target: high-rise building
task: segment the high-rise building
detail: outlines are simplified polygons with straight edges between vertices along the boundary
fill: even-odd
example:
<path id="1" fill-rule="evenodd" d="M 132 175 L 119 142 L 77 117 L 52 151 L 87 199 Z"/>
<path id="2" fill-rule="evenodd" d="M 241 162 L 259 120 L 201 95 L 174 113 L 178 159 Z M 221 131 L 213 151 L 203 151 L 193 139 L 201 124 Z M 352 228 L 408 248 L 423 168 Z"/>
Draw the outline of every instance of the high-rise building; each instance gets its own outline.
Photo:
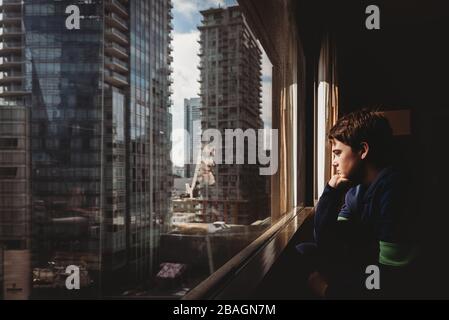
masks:
<path id="1" fill-rule="evenodd" d="M 190 99 L 184 99 L 184 126 L 185 132 L 189 133 L 188 137 L 186 137 L 184 149 L 185 153 L 184 159 L 185 165 L 185 178 L 192 178 L 194 175 L 194 171 L 196 166 L 197 158 L 197 153 L 199 152 L 201 144 L 201 98 L 192 98 Z"/>
<path id="2" fill-rule="evenodd" d="M 184 166 L 180 167 L 178 166 L 174 166 L 173 169 L 173 175 L 174 175 L 180 178 L 184 178 L 185 173 L 183 172 L 185 172 L 185 168 Z"/>
<path id="3" fill-rule="evenodd" d="M 238 6 L 231 6 L 227 8 L 217 8 L 201 11 L 203 18 L 202 23 L 199 27 L 201 35 L 200 67 L 201 75 L 201 122 L 202 130 L 219 129 L 223 138 L 222 158 L 224 162 L 226 152 L 234 152 L 235 157 L 235 150 L 225 148 L 225 129 L 252 129 L 256 130 L 263 129 L 263 122 L 261 116 L 261 101 L 262 93 L 261 78 L 262 52 L 254 35 L 248 25 Z M 203 211 L 213 220 L 223 220 L 230 223 L 249 224 L 261 218 L 266 216 L 268 206 L 265 185 L 266 178 L 259 175 L 259 164 L 248 164 L 245 151 L 245 164 L 220 164 L 211 169 L 215 179 L 213 185 L 205 184 L 202 188 L 201 196 L 205 199 Z M 246 151 L 248 145 L 246 141 Z"/>
<path id="4" fill-rule="evenodd" d="M 155 270 L 160 223 L 169 212 L 172 185 L 171 142 L 171 56 L 172 0 L 93 0 L 86 2 L 38 0 L 0 0 L 0 142 L 0 243 L 5 249 L 5 257 L 30 256 L 30 274 L 34 270 L 33 289 L 50 288 L 48 273 L 58 280 L 58 272 L 68 265 L 77 265 L 87 273 L 95 293 L 109 294 L 109 288 L 124 287 L 133 282 L 141 283 L 151 278 Z M 77 8 L 81 18 L 77 27 Z M 5 286 L 9 276 L 5 268 Z M 48 276 L 39 278 L 40 273 Z"/>
<path id="5" fill-rule="evenodd" d="M 16 299 L 27 298 L 30 289 L 28 280 L 31 275 L 30 246 L 31 197 L 30 182 L 30 164 L 31 158 L 30 151 L 30 113 L 24 102 L 28 95 L 24 85 L 23 60 L 24 52 L 21 7 L 21 1 L 1 1 L 0 6 L 2 13 L 0 20 L 1 31 L 0 36 L 0 244 L 3 248 L 1 262 L 2 278 L 1 296 L 6 299 Z M 21 260 L 20 266 L 15 264 Z"/>

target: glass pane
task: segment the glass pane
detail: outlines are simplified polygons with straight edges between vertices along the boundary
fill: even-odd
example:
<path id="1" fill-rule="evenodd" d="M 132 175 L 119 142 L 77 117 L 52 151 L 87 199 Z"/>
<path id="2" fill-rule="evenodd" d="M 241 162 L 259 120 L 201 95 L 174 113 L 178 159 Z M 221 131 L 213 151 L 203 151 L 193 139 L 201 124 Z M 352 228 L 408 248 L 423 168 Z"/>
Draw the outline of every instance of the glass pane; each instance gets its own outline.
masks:
<path id="1" fill-rule="evenodd" d="M 151 295 L 168 295 L 181 297 L 218 269 L 264 232 L 271 225 L 270 204 L 270 175 L 261 174 L 262 166 L 258 152 L 267 154 L 266 150 L 270 148 L 270 132 L 262 129 L 271 129 L 271 64 L 251 30 L 244 21 L 240 10 L 234 1 L 228 1 L 226 7 L 211 7 L 208 1 L 176 1 L 174 8 L 174 77 L 173 138 L 174 186 L 172 194 L 172 211 L 165 230 L 161 236 L 159 270 L 155 277 L 156 283 L 149 291 Z"/>
<path id="2" fill-rule="evenodd" d="M 177 0 L 95 0 L 73 3 L 74 1 L 27 0 L 12 1 L 1 8 L 9 26 L 2 28 L 2 34 L 8 34 L 0 48 L 0 219 L 0 297 L 6 299 L 141 297 L 152 298 L 168 297 L 180 298 L 222 266 L 272 225 L 270 209 L 270 179 L 277 169 L 277 134 L 271 131 L 271 64 L 255 36 L 246 23 L 235 1 Z"/>
<path id="3" fill-rule="evenodd" d="M 102 247 L 101 226 L 104 209 L 101 201 L 105 195 L 101 193 L 102 146 L 93 142 L 101 140 L 101 117 L 86 116 L 94 111 L 102 113 L 104 88 L 101 83 L 103 30 L 102 31 L 103 2 L 94 0 L 87 4 L 79 5 L 80 14 L 89 18 L 83 19 L 79 30 L 74 31 L 66 27 L 66 10 L 74 1 L 25 1 L 22 10 L 25 38 L 23 45 L 25 49 L 23 90 L 28 93 L 24 102 L 31 113 L 32 138 L 38 141 L 32 148 L 30 168 L 31 194 L 31 228 L 29 249 L 31 253 L 31 298 L 63 298 L 73 296 L 98 297 L 100 293 L 102 266 Z M 76 266 L 80 273 L 80 292 L 68 290 L 65 280 L 70 273 L 70 266 Z"/>

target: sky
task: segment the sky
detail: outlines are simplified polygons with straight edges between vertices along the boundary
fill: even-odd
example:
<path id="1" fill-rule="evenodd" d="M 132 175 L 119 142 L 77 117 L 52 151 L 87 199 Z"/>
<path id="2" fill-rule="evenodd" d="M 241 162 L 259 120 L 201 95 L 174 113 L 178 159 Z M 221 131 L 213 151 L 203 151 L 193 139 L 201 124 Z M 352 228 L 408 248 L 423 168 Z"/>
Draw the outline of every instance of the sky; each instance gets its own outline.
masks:
<path id="1" fill-rule="evenodd" d="M 173 129 L 172 140 L 173 144 L 172 153 L 172 161 L 175 166 L 184 166 L 184 144 L 183 140 L 184 118 L 184 99 L 197 98 L 200 91 L 200 85 L 198 81 L 200 77 L 200 72 L 197 67 L 201 59 L 197 55 L 200 48 L 199 40 L 200 34 L 197 28 L 201 23 L 201 15 L 199 11 L 219 6 L 224 7 L 238 4 L 235 0 L 173 0 L 173 23 L 174 27 L 173 34 L 173 67 L 174 71 L 173 76 L 173 94 L 172 98 L 175 105 L 172 107 L 173 121 Z M 271 128 L 271 64 L 264 52 L 263 59 L 263 95 L 262 99 L 263 111 L 262 117 L 266 128 Z"/>

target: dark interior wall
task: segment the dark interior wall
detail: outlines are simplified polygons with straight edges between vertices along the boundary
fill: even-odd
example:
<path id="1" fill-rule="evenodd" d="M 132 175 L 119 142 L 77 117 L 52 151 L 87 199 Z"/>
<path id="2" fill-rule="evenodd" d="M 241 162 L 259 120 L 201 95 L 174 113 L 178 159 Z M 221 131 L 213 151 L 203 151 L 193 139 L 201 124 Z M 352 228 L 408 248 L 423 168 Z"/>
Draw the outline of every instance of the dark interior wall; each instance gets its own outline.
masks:
<path id="1" fill-rule="evenodd" d="M 363 106 L 380 106 L 383 110 L 394 109 L 412 109 L 412 136 L 397 139 L 403 166 L 408 168 L 413 179 L 414 196 L 410 198 L 420 215 L 420 237 L 423 242 L 423 257 L 427 262 L 425 268 L 426 279 L 431 290 L 430 295 L 448 297 L 446 289 L 449 282 L 447 274 L 449 245 L 448 231 L 449 225 L 449 207 L 445 200 L 449 188 L 449 178 L 446 161 L 449 117 L 448 87 L 449 63 L 449 50 L 446 44 L 449 27 L 449 7 L 447 2 L 437 1 L 392 1 L 378 4 L 381 12 L 381 30 L 371 31 L 364 29 L 364 11 L 351 9 L 343 22 L 334 29 L 338 53 L 341 112 L 347 113 Z"/>
<path id="2" fill-rule="evenodd" d="M 449 190 L 449 172 L 446 159 L 448 142 L 449 112 L 448 86 L 449 66 L 449 48 L 446 43 L 449 35 L 449 1 L 416 1 L 412 0 L 382 1 L 314 1 L 306 0 L 300 2 L 298 9 L 298 27 L 306 56 L 307 102 L 309 121 L 313 121 L 314 79 L 316 72 L 321 37 L 326 32 L 331 34 L 337 47 L 337 56 L 340 99 L 340 115 L 365 107 L 379 107 L 383 110 L 408 109 L 412 110 L 412 135 L 398 138 L 398 147 L 400 158 L 412 177 L 414 195 L 410 199 L 420 214 L 419 236 L 423 241 L 423 255 L 428 262 L 426 266 L 428 281 L 432 290 L 426 296 L 448 296 L 446 289 L 449 283 L 446 270 L 449 266 L 449 206 L 446 202 Z M 381 30 L 367 30 L 365 26 L 365 8 L 372 3 L 380 7 Z M 309 132 L 308 141 L 313 141 L 313 132 Z M 311 175 L 306 186 L 310 189 Z M 308 164 L 313 163 L 313 159 L 309 159 Z"/>
<path id="3" fill-rule="evenodd" d="M 378 3 L 381 15 L 381 30 L 366 30 L 364 21 L 366 16 L 364 12 L 365 5 L 351 6 L 340 14 L 334 14 L 334 19 L 342 16 L 341 20 L 337 19 L 329 28 L 335 35 L 338 53 L 339 69 L 339 79 L 341 87 L 341 99 L 342 111 L 347 112 L 356 109 L 361 105 L 381 105 L 392 108 L 434 109 L 448 106 L 446 94 L 447 80 L 449 69 L 447 39 L 449 28 L 449 3 L 441 1 L 386 1 Z M 420 7 L 415 3 L 421 3 Z M 334 12 L 340 12 L 337 8 Z"/>

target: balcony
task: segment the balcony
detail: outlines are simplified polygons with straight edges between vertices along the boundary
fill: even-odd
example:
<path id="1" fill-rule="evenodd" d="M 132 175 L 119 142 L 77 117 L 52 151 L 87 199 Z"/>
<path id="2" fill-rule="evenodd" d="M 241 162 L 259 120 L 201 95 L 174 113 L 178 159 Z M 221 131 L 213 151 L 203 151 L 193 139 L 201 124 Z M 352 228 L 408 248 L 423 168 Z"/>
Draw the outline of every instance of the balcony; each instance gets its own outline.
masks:
<path id="1" fill-rule="evenodd" d="M 128 59 L 129 57 L 128 52 L 126 48 L 118 44 L 114 43 L 106 43 L 105 50 L 106 53 L 114 57 L 116 57 L 122 59 Z"/>
<path id="2" fill-rule="evenodd" d="M 2 12 L 4 13 L 0 13 L 0 22 L 4 24 L 5 25 L 21 25 L 22 19 L 22 14 L 19 12 Z"/>
<path id="3" fill-rule="evenodd" d="M 24 34 L 23 33 L 21 28 L 13 27 L 1 27 L 0 30 L 0 41 L 1 39 L 14 38 L 20 37 Z"/>
<path id="4" fill-rule="evenodd" d="M 0 42 L 0 55 L 13 53 L 20 54 L 23 48 L 23 44 L 20 42 L 9 42 L 11 41 L 5 42 L 7 41 L 4 41 Z"/>
<path id="5" fill-rule="evenodd" d="M 117 29 L 115 28 L 107 28 L 105 31 L 105 37 L 109 40 L 113 41 L 125 46 L 129 44 L 128 36 Z"/>
<path id="6" fill-rule="evenodd" d="M 113 71 L 121 72 L 124 73 L 128 73 L 129 71 L 128 63 L 125 62 L 116 58 L 106 57 L 105 60 L 105 66 Z"/>
<path id="7" fill-rule="evenodd" d="M 0 57 L 0 71 L 3 71 L 10 70 L 13 68 L 21 68 L 24 62 L 23 61 L 21 57 L 11 56 L 3 56 L 5 57 Z"/>
<path id="8" fill-rule="evenodd" d="M 20 11 L 22 3 L 22 0 L 0 0 L 0 10 L 7 11 L 11 10 L 12 11 Z"/>
<path id="9" fill-rule="evenodd" d="M 9 71 L 5 72 L 0 72 L 0 84 L 13 83 L 21 83 L 24 78 L 23 73 L 18 71 Z"/>
<path id="10" fill-rule="evenodd" d="M 129 85 L 127 77 L 117 73 L 110 70 L 105 70 L 105 81 L 114 86 L 119 87 L 125 87 Z"/>
<path id="11" fill-rule="evenodd" d="M 121 29 L 123 31 L 128 31 L 129 29 L 127 23 L 127 21 L 115 13 L 110 13 L 105 16 L 105 20 L 107 25 Z"/>
<path id="12" fill-rule="evenodd" d="M 18 96 L 30 94 L 32 92 L 26 92 L 23 87 L 24 86 L 18 85 L 2 85 L 4 86 L 0 86 L 0 97 L 5 97 Z"/>
<path id="13" fill-rule="evenodd" d="M 117 0 L 106 0 L 105 3 L 105 7 L 112 12 L 116 13 L 123 17 L 124 18 L 128 18 L 129 16 L 127 8 L 119 1 Z"/>

